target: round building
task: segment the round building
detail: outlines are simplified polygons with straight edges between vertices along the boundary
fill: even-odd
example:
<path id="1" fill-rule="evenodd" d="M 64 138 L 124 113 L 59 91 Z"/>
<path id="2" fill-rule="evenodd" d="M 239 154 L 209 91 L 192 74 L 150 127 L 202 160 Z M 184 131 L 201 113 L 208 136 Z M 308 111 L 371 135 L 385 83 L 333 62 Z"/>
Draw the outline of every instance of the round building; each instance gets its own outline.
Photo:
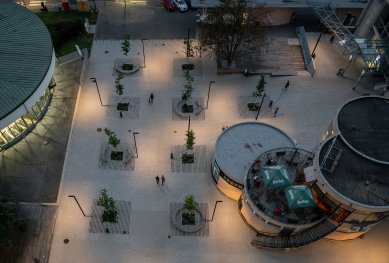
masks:
<path id="1" fill-rule="evenodd" d="M 239 199 L 242 193 L 244 186 L 244 179 L 251 166 L 253 161 L 260 155 L 274 148 L 291 147 L 296 147 L 293 141 L 289 136 L 279 129 L 273 126 L 264 123 L 254 122 L 242 122 L 234 125 L 224 130 L 217 139 L 215 146 L 215 151 L 211 166 L 212 177 L 220 191 L 221 191 L 229 197 L 235 200 Z"/>
<path id="2" fill-rule="evenodd" d="M 326 219 L 323 214 L 316 204 L 313 196 L 308 185 L 306 176 L 313 161 L 313 153 L 301 149 L 287 147 L 282 148 L 273 149 L 262 154 L 253 162 L 245 178 L 242 198 L 239 202 L 240 212 L 244 219 L 256 232 L 271 236 L 281 236 L 297 234 L 311 228 Z M 323 232 L 319 238 L 323 237 L 329 232 Z"/>
<path id="3" fill-rule="evenodd" d="M 4 150 L 17 142 L 33 129 L 37 123 L 43 116 L 48 106 L 51 96 L 51 92 L 48 87 L 52 79 L 55 66 L 55 55 L 50 35 L 46 27 L 43 23 L 34 13 L 23 7 L 11 1 L 2 1 L 0 5 L 0 103 L 0 150 Z"/>
<path id="4" fill-rule="evenodd" d="M 316 179 L 312 184 L 312 190 L 319 208 L 331 219 L 338 223 L 339 227 L 331 234 L 327 238 L 339 240 L 352 239 L 362 235 L 379 222 L 389 216 L 389 104 L 389 100 L 382 97 L 371 96 L 354 99 L 348 102 L 340 109 L 337 116 L 323 136 L 324 141 L 320 145 L 316 152 L 313 166 Z"/>

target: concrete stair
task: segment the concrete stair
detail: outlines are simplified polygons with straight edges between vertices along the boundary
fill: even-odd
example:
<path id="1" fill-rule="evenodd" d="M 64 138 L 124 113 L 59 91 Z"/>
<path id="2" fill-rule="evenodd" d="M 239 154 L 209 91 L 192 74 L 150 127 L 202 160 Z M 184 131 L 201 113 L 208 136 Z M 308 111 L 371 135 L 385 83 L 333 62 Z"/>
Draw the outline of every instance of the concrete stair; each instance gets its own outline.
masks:
<path id="1" fill-rule="evenodd" d="M 337 228 L 338 224 L 332 220 L 326 219 L 318 224 L 302 232 L 293 235 L 285 236 L 271 236 L 260 234 L 250 242 L 252 245 L 258 248 L 277 249 L 281 249 L 296 248 L 304 246 L 320 239 L 332 232 Z"/>
<path id="2" fill-rule="evenodd" d="M 303 57 L 300 45 L 292 45 L 288 44 L 288 38 L 282 37 L 271 37 L 266 39 L 264 45 L 258 48 L 256 52 L 250 53 L 242 57 L 236 59 L 236 64 L 238 68 L 248 68 L 252 72 L 265 72 L 277 75 L 297 75 L 297 71 L 306 71 Z"/>

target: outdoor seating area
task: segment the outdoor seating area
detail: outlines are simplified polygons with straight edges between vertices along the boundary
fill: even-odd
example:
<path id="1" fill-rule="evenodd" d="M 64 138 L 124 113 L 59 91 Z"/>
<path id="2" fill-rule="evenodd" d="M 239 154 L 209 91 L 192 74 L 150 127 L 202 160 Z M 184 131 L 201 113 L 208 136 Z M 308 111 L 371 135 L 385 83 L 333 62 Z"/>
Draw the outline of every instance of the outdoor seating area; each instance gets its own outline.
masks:
<path id="1" fill-rule="evenodd" d="M 253 164 L 246 179 L 246 183 L 247 191 L 252 201 L 258 209 L 262 211 L 270 217 L 282 223 L 299 225 L 300 224 L 309 224 L 322 219 L 323 215 L 317 207 L 315 201 L 311 192 L 305 181 L 304 168 L 312 165 L 312 153 L 300 149 L 292 148 L 284 148 L 269 151 L 260 156 Z"/>

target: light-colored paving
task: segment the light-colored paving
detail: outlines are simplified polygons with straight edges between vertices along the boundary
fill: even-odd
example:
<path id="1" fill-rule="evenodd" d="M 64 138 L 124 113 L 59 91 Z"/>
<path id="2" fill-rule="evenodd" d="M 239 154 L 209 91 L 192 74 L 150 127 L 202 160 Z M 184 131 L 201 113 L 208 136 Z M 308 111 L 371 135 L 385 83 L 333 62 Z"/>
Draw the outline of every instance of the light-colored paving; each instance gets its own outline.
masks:
<path id="1" fill-rule="evenodd" d="M 184 144 L 184 134 L 189 123 L 185 120 L 172 120 L 172 98 L 179 97 L 185 81 L 184 77 L 174 76 L 173 67 L 175 59 L 184 57 L 182 41 L 145 41 L 146 59 L 146 68 L 130 77 L 125 77 L 122 82 L 125 87 L 124 96 L 140 97 L 139 119 L 120 118 L 107 116 L 105 108 L 100 106 L 95 84 L 87 80 L 83 86 L 74 120 L 74 126 L 68 150 L 60 194 L 58 214 L 50 258 L 51 263 L 70 262 L 286 262 L 388 262 L 385 242 L 389 233 L 388 222 L 374 229 L 363 239 L 344 242 L 332 242 L 323 240 L 301 249 L 284 252 L 276 252 L 256 249 L 249 244 L 255 234 L 243 221 L 239 215 L 237 202 L 229 199 L 218 191 L 209 173 L 209 164 L 214 151 L 214 144 L 223 127 L 247 120 L 239 117 L 238 97 L 248 95 L 254 90 L 258 77 L 238 75 L 217 75 L 213 59 L 204 58 L 202 62 L 202 76 L 194 79 L 194 96 L 207 98 L 209 80 L 213 80 L 209 106 L 205 113 L 205 119 L 192 120 L 191 127 L 196 133 L 196 144 L 206 146 L 207 165 L 205 172 L 171 173 L 171 146 Z M 259 119 L 283 130 L 296 140 L 299 147 L 309 150 L 313 150 L 340 106 L 346 101 L 359 95 L 351 89 L 358 76 L 357 63 L 351 65 L 344 78 L 335 77 L 337 70 L 345 64 L 346 60 L 333 50 L 326 40 L 316 50 L 318 71 L 314 78 L 302 76 L 271 78 L 266 75 L 267 87 L 266 92 L 274 102 L 273 106 L 280 107 L 278 117 L 273 118 L 269 109 L 265 108 Z M 131 202 L 129 235 L 101 234 L 97 237 L 89 232 L 90 217 L 84 217 L 74 201 L 67 195 L 76 195 L 87 215 L 92 212 L 93 202 L 102 188 L 106 188 L 113 199 Z M 213 223 L 209 223 L 209 236 L 179 236 L 171 234 L 169 211 L 170 203 L 181 203 L 187 194 L 193 194 L 199 203 L 208 203 L 210 217 L 216 200 L 224 200 L 218 206 Z M 100 127 L 107 127 L 115 131 L 123 143 L 133 144 L 133 135 L 127 131 L 139 132 L 136 138 L 139 158 L 135 160 L 134 171 L 99 169 L 98 162 L 101 143 L 107 140 L 106 135 L 95 130 Z M 115 92 L 112 72 L 115 59 L 122 57 L 119 41 L 99 41 L 94 44 L 87 78 L 96 76 L 104 104 Z M 135 40 L 131 45 L 131 57 L 142 57 L 142 43 Z M 167 186 L 156 185 L 154 176 L 165 174 Z M 149 92 L 154 92 L 155 97 L 153 105 L 148 103 Z M 289 78 L 290 84 L 288 90 L 282 94 L 281 89 Z M 369 91 L 363 91 L 358 87 L 356 92 L 365 93 Z M 66 238 L 71 241 L 67 244 L 62 241 Z"/>

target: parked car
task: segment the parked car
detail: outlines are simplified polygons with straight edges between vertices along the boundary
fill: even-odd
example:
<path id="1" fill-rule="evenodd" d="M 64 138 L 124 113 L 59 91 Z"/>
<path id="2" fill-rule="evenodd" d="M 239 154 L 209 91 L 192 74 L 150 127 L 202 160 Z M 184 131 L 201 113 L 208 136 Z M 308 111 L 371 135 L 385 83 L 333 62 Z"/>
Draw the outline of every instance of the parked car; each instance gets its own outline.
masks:
<path id="1" fill-rule="evenodd" d="M 176 10 L 175 9 L 176 7 L 173 1 L 174 0 L 163 0 L 163 7 L 168 11 Z"/>
<path id="2" fill-rule="evenodd" d="M 196 8 L 192 8 L 191 0 L 185 0 L 186 3 L 189 9 L 193 9 L 192 10 Z"/>
<path id="3" fill-rule="evenodd" d="M 188 7 L 184 0 L 173 0 L 174 3 L 176 7 L 180 12 L 184 12 L 188 11 Z"/>

